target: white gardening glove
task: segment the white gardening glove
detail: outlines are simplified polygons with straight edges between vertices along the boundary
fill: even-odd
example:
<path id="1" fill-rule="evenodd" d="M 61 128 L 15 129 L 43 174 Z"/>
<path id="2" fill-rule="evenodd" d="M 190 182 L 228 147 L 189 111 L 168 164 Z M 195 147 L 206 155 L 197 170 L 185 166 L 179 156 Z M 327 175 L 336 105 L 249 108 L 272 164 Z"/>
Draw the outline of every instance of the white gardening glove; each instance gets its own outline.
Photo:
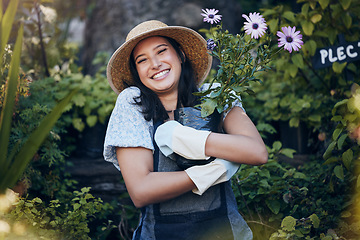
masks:
<path id="1" fill-rule="evenodd" d="M 164 123 L 157 128 L 154 138 L 161 152 L 167 157 L 174 152 L 183 157 L 187 159 L 200 160 L 208 159 L 210 157 L 205 155 L 205 145 L 208 135 L 212 132 L 203 130 L 197 130 L 193 128 L 185 126 L 176 121 L 172 120 Z"/>
<path id="2" fill-rule="evenodd" d="M 220 183 L 228 181 L 235 174 L 239 168 L 240 164 L 232 162 L 217 158 L 213 161 L 205 165 L 199 165 L 191 167 L 185 170 L 187 174 L 191 179 L 197 188 L 192 190 L 196 194 L 201 195 L 210 187 Z"/>

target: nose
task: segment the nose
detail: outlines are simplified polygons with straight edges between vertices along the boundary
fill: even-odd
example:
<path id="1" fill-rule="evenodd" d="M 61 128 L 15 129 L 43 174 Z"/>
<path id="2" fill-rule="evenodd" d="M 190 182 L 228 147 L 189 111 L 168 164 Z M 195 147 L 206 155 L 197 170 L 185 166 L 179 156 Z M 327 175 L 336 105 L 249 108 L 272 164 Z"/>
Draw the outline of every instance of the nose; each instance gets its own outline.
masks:
<path id="1" fill-rule="evenodd" d="M 160 60 L 161 59 L 156 58 L 158 57 L 153 57 L 151 60 L 151 67 L 155 69 L 156 69 L 160 68 L 162 64 Z"/>

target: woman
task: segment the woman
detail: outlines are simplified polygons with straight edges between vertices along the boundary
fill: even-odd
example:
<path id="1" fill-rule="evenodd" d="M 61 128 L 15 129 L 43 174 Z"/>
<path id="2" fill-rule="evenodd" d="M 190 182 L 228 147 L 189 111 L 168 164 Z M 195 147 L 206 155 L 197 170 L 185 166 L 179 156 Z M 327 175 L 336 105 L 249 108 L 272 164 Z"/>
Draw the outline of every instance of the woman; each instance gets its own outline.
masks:
<path id="1" fill-rule="evenodd" d="M 108 125 L 104 147 L 105 160 L 112 162 L 121 172 L 131 199 L 136 207 L 141 208 L 142 216 L 138 227 L 132 239 L 252 239 L 252 233 L 238 211 L 229 180 L 236 171 L 239 163 L 255 165 L 264 164 L 267 160 L 267 152 L 264 144 L 254 125 L 243 110 L 239 101 L 223 115 L 223 129 L 226 134 L 205 131 L 183 126 L 174 120 L 174 110 L 183 107 L 192 107 L 199 103 L 199 99 L 191 93 L 198 91 L 198 87 L 206 77 L 211 67 L 212 60 L 206 49 L 206 41 L 196 32 L 188 28 L 176 26 L 168 26 L 162 22 L 151 20 L 140 24 L 130 31 L 124 44 L 117 49 L 109 61 L 107 72 L 109 82 L 113 90 L 119 95 Z M 216 159 L 208 164 L 196 166 L 181 170 L 171 157 L 174 152 L 189 159 L 199 160 L 207 159 L 211 156 Z"/>

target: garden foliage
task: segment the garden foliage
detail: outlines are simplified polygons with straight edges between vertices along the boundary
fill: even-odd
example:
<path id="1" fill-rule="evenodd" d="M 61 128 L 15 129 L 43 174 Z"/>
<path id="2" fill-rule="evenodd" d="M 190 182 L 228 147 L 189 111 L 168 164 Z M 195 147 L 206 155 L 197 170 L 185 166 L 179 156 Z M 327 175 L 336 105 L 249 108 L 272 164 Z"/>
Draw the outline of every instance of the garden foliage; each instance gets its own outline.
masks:
<path id="1" fill-rule="evenodd" d="M 66 163 L 65 158 L 69 152 L 65 152 L 60 145 L 60 141 L 72 121 L 65 117 L 74 106 L 85 106 L 77 100 L 86 92 L 102 95 L 92 89 L 96 84 L 81 81 L 87 78 L 81 74 L 75 64 L 71 64 L 75 57 L 71 51 L 64 51 L 64 54 L 71 53 L 59 63 L 63 64 L 61 73 L 75 80 L 64 81 L 65 85 L 57 84 L 64 76 L 59 77 L 61 71 L 56 71 L 56 65 L 49 63 L 46 54 L 43 59 L 41 72 L 34 67 L 38 65 L 26 65 L 26 61 L 20 66 L 20 54 L 26 59 L 37 56 L 28 48 L 20 49 L 25 45 L 31 42 L 29 36 L 30 23 L 23 19 L 36 16 L 40 27 L 49 14 L 53 14 L 55 10 L 45 6 L 47 1 L 21 2 L 17 8 L 19 1 L 10 1 L 4 13 L 1 17 L 1 59 L 4 63 L 1 69 L 1 133 L 0 184 L 1 195 L 0 224 L 6 228 L 0 230 L 0 238 L 15 239 L 90 239 L 89 234 L 101 236 L 109 233 L 113 226 L 109 220 L 104 217 L 113 211 L 112 205 L 102 203 L 101 199 L 96 199 L 89 193 L 89 189 L 85 188 L 80 191 L 73 191 L 77 184 L 65 171 Z M 13 209 L 7 204 L 3 208 L 3 202 L 9 202 L 9 196 L 15 196 L 9 193 L 8 187 L 14 188 L 25 197 L 12 199 Z M 104 121 L 110 110 L 97 112 L 96 121 Z M 47 54 L 48 47 L 45 41 L 38 45 L 40 52 Z M 7 44 L 7 40 L 19 29 L 15 44 Z M 95 226 L 90 233 L 89 224 L 96 218 L 100 226 Z M 45 33 L 38 29 L 39 38 L 44 40 Z M 104 76 L 98 80 L 104 85 Z M 65 109 L 67 112 L 57 121 Z M 65 42 L 60 48 L 67 49 Z M 22 45 L 23 29 L 25 41 Z M 71 68 L 76 69 L 76 73 L 71 72 Z M 88 122 L 88 126 L 93 124 L 93 120 Z M 63 91 L 59 91 L 63 87 L 67 88 Z M 101 221 L 106 224 L 101 227 Z M 14 21 L 16 11 L 18 15 Z M 32 11 L 39 13 L 34 15 Z"/>
<path id="2" fill-rule="evenodd" d="M 259 216 L 255 222 L 257 230 L 262 223 L 261 231 L 271 229 L 273 220 L 277 218 L 276 231 L 271 235 L 271 239 L 359 239 L 359 221 L 356 210 L 357 202 L 356 194 L 359 186 L 358 182 L 359 138 L 358 132 L 359 122 L 358 117 L 359 101 L 357 84 L 360 79 L 360 71 L 356 66 L 357 62 L 341 63 L 335 62 L 328 68 L 315 69 L 311 63 L 317 49 L 340 44 L 344 38 L 348 42 L 360 41 L 359 18 L 360 2 L 355 0 L 336 1 L 326 0 L 311 1 L 307 0 L 298 0 L 299 12 L 295 12 L 285 5 L 277 6 L 270 9 L 262 9 L 263 15 L 266 19 L 271 32 L 275 33 L 279 26 L 291 24 L 300 28 L 303 35 L 304 45 L 299 53 L 290 54 L 281 51 L 272 62 L 272 69 L 262 75 L 263 83 L 252 86 L 256 93 L 255 97 L 244 97 L 245 107 L 254 120 L 262 124 L 271 124 L 275 122 L 286 122 L 291 127 L 298 127 L 302 123 L 313 133 L 307 142 L 310 149 L 309 161 L 296 168 L 287 168 L 285 163 L 275 162 L 277 168 L 272 168 L 274 162 L 271 161 L 254 174 L 256 167 L 246 168 L 239 174 L 240 184 L 245 184 L 240 180 L 245 177 L 245 183 L 257 183 L 248 196 L 246 206 L 240 202 L 241 210 L 247 216 L 245 209 L 257 210 Z M 281 184 L 277 185 L 276 179 L 281 179 Z M 265 137 L 271 135 L 264 133 Z M 266 221 L 264 216 L 269 216 Z"/>

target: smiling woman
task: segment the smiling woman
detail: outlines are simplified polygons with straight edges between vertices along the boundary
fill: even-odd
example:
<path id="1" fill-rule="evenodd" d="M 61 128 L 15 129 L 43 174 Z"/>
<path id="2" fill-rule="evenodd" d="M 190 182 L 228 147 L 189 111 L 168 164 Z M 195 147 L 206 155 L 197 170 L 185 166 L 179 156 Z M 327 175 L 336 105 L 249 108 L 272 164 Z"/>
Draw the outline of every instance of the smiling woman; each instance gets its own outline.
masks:
<path id="1" fill-rule="evenodd" d="M 256 165 L 265 163 L 267 159 L 267 152 L 264 144 L 254 125 L 245 113 L 240 102 L 236 102 L 226 116 L 221 118 L 223 128 L 221 133 L 184 126 L 175 119 L 174 112 L 185 107 L 193 107 L 200 103 L 200 99 L 192 93 L 198 92 L 200 86 L 210 70 L 212 59 L 207 52 L 206 42 L 196 31 L 180 26 L 168 26 L 161 22 L 152 20 L 138 25 L 129 33 L 126 42 L 115 51 L 108 64 L 107 72 L 110 85 L 119 95 L 108 125 L 104 146 L 104 154 L 105 160 L 113 163 L 121 172 L 130 196 L 135 206 L 141 208 L 142 212 L 140 223 L 132 239 L 253 239 L 251 231 L 237 210 L 236 202 L 229 180 L 237 170 L 240 163 Z M 177 165 L 175 154 L 194 161 L 213 160 L 204 165 L 196 165 L 184 169 Z"/>

